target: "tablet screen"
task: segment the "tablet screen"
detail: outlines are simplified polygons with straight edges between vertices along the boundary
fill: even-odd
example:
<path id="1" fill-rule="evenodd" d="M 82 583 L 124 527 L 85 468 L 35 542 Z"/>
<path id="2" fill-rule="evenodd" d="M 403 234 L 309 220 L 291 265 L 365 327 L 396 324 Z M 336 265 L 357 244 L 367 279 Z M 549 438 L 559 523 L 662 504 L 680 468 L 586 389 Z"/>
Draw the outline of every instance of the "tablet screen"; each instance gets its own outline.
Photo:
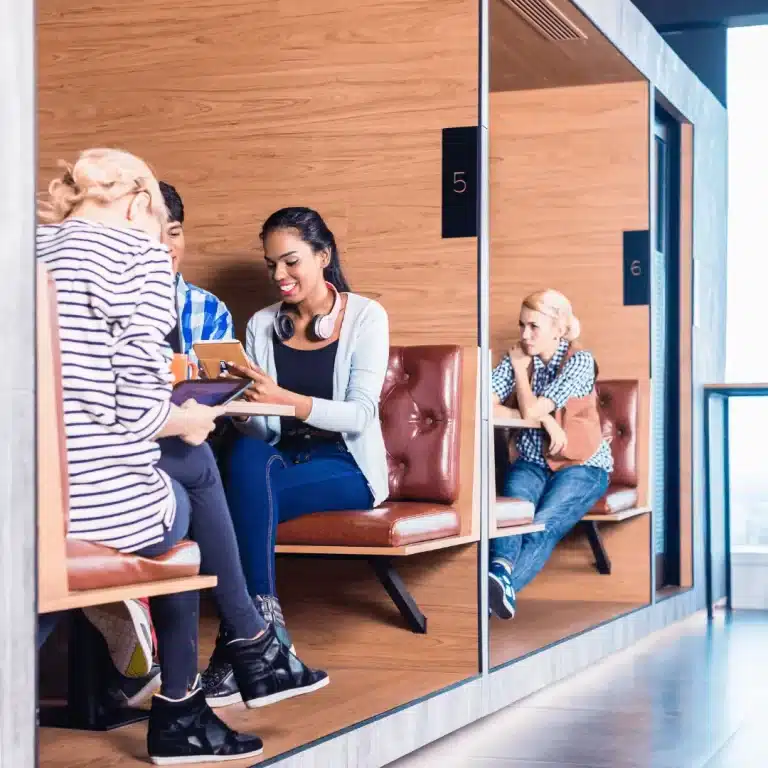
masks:
<path id="1" fill-rule="evenodd" d="M 236 397 L 251 385 L 252 381 L 241 379 L 215 379 L 211 380 L 188 380 L 177 383 L 173 389 L 171 400 L 175 405 L 182 405 L 185 401 L 192 399 L 201 404 L 212 406 L 223 405 Z"/>

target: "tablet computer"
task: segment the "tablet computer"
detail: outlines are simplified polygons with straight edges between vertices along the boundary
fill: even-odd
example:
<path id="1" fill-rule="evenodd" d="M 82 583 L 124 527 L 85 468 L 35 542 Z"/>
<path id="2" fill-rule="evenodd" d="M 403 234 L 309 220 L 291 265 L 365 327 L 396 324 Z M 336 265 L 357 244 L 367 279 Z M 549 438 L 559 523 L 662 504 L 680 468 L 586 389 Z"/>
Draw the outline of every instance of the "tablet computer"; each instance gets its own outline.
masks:
<path id="1" fill-rule="evenodd" d="M 177 383 L 172 390 L 171 402 L 180 406 L 186 401 L 191 399 L 201 404 L 213 407 L 224 405 L 235 399 L 251 386 L 252 382 L 250 379 L 234 378 L 224 378 L 222 379 L 198 380 L 187 380 Z"/>
<path id="2" fill-rule="evenodd" d="M 193 348 L 202 369 L 209 379 L 216 379 L 222 374 L 228 374 L 226 363 L 232 362 L 244 367 L 248 367 L 248 359 L 240 341 L 235 340 L 212 340 L 193 343 Z"/>

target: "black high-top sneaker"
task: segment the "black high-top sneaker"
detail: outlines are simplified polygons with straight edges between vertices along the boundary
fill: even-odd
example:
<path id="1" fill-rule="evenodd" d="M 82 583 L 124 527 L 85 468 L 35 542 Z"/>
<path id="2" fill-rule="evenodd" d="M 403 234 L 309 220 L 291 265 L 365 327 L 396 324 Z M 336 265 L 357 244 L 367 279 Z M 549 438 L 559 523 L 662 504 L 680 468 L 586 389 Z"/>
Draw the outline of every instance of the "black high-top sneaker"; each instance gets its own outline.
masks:
<path id="1" fill-rule="evenodd" d="M 296 651 L 286 624 L 280 603 L 276 597 L 272 595 L 258 595 L 253 598 L 254 604 L 262 617 L 266 623 L 274 625 L 278 639 L 295 655 Z"/>
<path id="2" fill-rule="evenodd" d="M 172 700 L 157 694 L 153 697 L 149 720 L 147 742 L 150 759 L 155 765 L 176 765 L 224 761 L 255 757 L 262 753 L 263 743 L 259 737 L 239 733 L 231 729 L 217 717 L 206 703 L 203 691 L 198 687 L 184 699 Z"/>
<path id="3" fill-rule="evenodd" d="M 235 637 L 221 624 L 215 648 L 208 665 L 202 676 L 202 684 L 208 704 L 213 708 L 217 708 L 239 703 L 242 699 L 225 649 L 226 644 Z M 273 626 L 278 639 L 296 656 L 295 648 L 288 632 L 280 604 L 276 597 L 269 595 L 256 595 L 253 599 L 254 604 L 261 616 L 267 624 Z"/>
<path id="4" fill-rule="evenodd" d="M 239 639 L 230 641 L 226 648 L 242 698 L 248 708 L 254 708 L 266 706 L 296 696 L 311 693 L 329 684 L 329 677 L 326 672 L 308 668 L 279 641 L 274 626 L 270 625 L 262 635 L 253 640 Z"/>
<path id="5" fill-rule="evenodd" d="M 218 634 L 215 647 L 206 670 L 202 674 L 202 686 L 208 705 L 212 708 L 217 708 L 239 703 L 242 699 L 234 675 L 226 648 L 227 643 L 235 637 L 221 624 Z"/>

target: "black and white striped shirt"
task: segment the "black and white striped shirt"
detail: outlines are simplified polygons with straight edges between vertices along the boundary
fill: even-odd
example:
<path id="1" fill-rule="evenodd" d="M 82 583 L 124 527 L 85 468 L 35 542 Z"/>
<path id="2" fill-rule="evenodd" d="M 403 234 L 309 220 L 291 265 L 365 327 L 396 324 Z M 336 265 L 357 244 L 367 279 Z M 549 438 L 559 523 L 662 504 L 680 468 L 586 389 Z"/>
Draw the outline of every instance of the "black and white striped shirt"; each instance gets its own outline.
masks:
<path id="1" fill-rule="evenodd" d="M 63 393 L 70 490 L 69 536 L 101 543 L 129 553 L 159 541 L 175 516 L 175 501 L 168 477 L 155 467 L 161 451 L 152 439 L 165 424 L 170 414 L 171 375 L 165 338 L 176 320 L 171 263 L 167 249 L 139 230 L 112 228 L 82 219 L 70 219 L 59 225 L 37 227 L 37 254 L 54 278 L 58 294 Z"/>

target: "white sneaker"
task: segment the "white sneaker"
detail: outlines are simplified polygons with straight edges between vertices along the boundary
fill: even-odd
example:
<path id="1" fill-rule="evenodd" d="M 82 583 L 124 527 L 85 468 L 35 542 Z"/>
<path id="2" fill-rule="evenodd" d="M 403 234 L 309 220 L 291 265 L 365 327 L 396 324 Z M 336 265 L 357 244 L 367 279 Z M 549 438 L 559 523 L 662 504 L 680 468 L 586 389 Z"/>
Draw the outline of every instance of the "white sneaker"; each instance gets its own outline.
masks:
<path id="1" fill-rule="evenodd" d="M 151 619 L 148 608 L 139 600 L 129 600 L 121 603 L 90 607 L 83 609 L 86 617 L 103 636 L 107 644 L 110 656 L 117 671 L 126 678 L 141 678 L 149 675 L 153 665 L 153 649 Z"/>

